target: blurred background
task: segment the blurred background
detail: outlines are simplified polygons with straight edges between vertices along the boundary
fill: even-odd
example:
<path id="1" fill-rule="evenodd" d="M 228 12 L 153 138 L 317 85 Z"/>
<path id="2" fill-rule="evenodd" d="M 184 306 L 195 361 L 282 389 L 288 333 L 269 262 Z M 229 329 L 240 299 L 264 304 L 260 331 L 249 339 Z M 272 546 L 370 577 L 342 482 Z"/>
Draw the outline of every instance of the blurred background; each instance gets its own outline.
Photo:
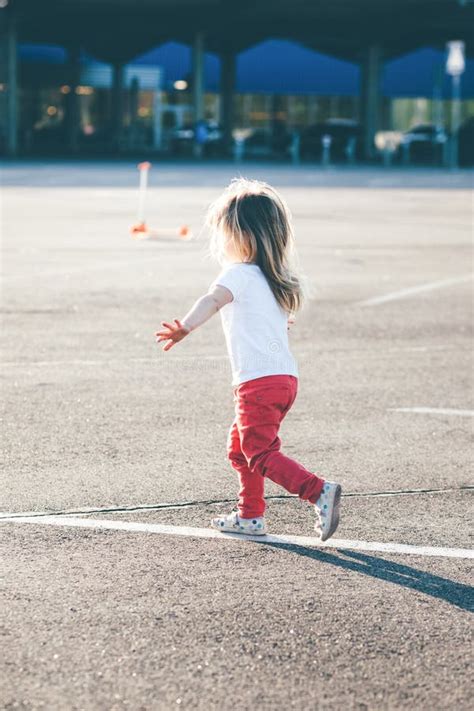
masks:
<path id="1" fill-rule="evenodd" d="M 0 522 L 4 579 L 0 600 L 0 707 L 6 711 L 96 711 L 243 710 L 472 711 L 468 648 L 472 574 L 467 561 L 472 483 L 473 364 L 472 183 L 474 156 L 474 1 L 443 0 L 0 0 L 0 231 L 3 269 L 0 308 L 2 332 Z M 157 533 L 207 527 L 210 519 L 235 505 L 236 479 L 225 458 L 228 427 L 234 418 L 229 366 L 218 317 L 166 355 L 153 338 L 162 319 L 181 317 L 216 277 L 218 267 L 209 258 L 203 211 L 238 173 L 268 182 L 283 194 L 292 212 L 299 258 L 309 286 L 306 304 L 289 336 L 300 372 L 301 390 L 284 430 L 285 448 L 307 467 L 343 484 L 345 497 L 338 549 L 310 550 L 307 536 L 314 536 L 314 513 L 267 480 L 268 520 L 272 533 L 303 537 L 298 545 L 249 545 Z M 138 191 L 138 163 L 153 164 L 146 196 Z M 183 240 L 183 226 L 189 226 L 197 239 Z M 63 527 L 74 516 L 78 528 Z"/>
<path id="2" fill-rule="evenodd" d="M 472 35 L 474 4 L 468 0 L 279 0 L 85 0 L 0 0 L 1 44 L 0 109 L 0 153 L 12 156 L 92 156 L 139 154 L 206 159 L 243 158 L 349 164 L 372 162 L 450 166 L 474 164 L 474 67 Z"/>

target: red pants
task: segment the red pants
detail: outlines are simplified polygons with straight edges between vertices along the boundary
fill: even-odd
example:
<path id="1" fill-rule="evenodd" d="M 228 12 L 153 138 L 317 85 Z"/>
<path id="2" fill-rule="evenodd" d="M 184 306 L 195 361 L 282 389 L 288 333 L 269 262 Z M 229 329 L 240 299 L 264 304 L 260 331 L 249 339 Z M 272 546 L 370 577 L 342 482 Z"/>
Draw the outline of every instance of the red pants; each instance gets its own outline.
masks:
<path id="1" fill-rule="evenodd" d="M 280 451 L 281 442 L 278 436 L 279 425 L 293 404 L 297 394 L 298 380 L 292 375 L 273 375 L 248 381 L 234 388 L 234 399 L 236 416 L 229 433 L 228 444 L 228 456 L 232 466 L 239 474 L 241 488 L 239 494 L 238 512 L 242 518 L 250 518 L 262 516 L 265 510 L 264 489 L 264 476 L 303 499 L 315 503 L 323 489 L 324 480 L 307 470 L 300 464 L 284 455 Z"/>

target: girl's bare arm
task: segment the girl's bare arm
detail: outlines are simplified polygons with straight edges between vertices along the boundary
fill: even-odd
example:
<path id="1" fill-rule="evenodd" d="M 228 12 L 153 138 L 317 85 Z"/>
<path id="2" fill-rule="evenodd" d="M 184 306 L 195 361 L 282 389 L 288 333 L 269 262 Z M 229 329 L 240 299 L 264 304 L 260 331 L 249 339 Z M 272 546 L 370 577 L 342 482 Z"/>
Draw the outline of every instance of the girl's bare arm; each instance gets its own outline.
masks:
<path id="1" fill-rule="evenodd" d="M 172 323 L 166 322 L 162 322 L 163 329 L 155 333 L 157 343 L 166 341 L 163 350 L 167 351 L 184 338 L 192 331 L 199 327 L 214 315 L 226 304 L 233 300 L 232 294 L 227 288 L 218 285 L 212 288 L 209 293 L 199 298 L 190 310 L 182 320 L 174 319 Z"/>

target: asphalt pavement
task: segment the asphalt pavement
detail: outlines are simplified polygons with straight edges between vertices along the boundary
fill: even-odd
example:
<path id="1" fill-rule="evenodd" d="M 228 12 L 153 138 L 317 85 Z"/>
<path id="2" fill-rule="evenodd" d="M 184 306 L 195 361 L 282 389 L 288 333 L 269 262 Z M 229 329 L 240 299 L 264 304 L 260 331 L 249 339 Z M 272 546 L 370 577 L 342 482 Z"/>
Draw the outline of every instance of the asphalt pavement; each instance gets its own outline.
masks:
<path id="1" fill-rule="evenodd" d="M 213 515 L 236 505 L 237 481 L 225 458 L 225 442 L 232 415 L 230 376 L 219 320 L 214 319 L 166 355 L 156 346 L 153 334 L 162 320 L 181 316 L 214 278 L 217 268 L 209 258 L 202 223 L 206 208 L 235 173 L 265 179 L 281 189 L 293 212 L 300 262 L 308 283 L 308 299 L 289 336 L 300 367 L 299 396 L 281 431 L 285 450 L 313 470 L 342 484 L 344 493 L 341 524 L 335 539 L 455 549 L 471 548 L 473 383 L 472 372 L 472 172 L 379 169 L 321 170 L 311 166 L 166 164 L 152 168 L 146 220 L 160 230 L 189 224 L 197 238 L 187 243 L 168 236 L 156 241 L 132 241 L 127 230 L 135 220 L 137 172 L 133 163 L 57 163 L 10 163 L 3 166 L 2 419 L 3 472 L 0 489 L 0 517 L 24 513 L 205 528 Z M 470 675 L 473 595 L 470 561 L 465 558 L 242 541 L 0 520 L 2 575 L 0 625 L 3 653 L 0 663 L 0 707 L 7 709 L 89 710 L 248 709 L 469 709 L 473 692 Z M 314 537 L 312 509 L 267 481 L 267 516 L 271 534 Z"/>

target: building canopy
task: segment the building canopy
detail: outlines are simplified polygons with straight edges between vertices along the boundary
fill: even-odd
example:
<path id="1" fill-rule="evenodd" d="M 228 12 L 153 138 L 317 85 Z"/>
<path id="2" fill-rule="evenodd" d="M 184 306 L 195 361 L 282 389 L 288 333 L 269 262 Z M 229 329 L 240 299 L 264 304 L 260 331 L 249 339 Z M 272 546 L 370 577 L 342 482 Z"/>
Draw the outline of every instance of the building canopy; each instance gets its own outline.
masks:
<path id="1" fill-rule="evenodd" d="M 359 68 L 357 64 L 320 53 L 290 41 L 272 39 L 258 44 L 240 53 L 237 60 L 237 91 L 241 93 L 300 94 L 325 95 L 357 95 L 359 90 Z M 435 90 L 446 98 L 450 97 L 450 83 L 445 71 L 446 53 L 432 48 L 423 48 L 386 62 L 382 90 L 386 97 L 432 97 Z M 133 59 L 133 63 L 148 66 L 159 66 L 164 72 L 164 89 L 171 89 L 175 81 L 190 78 L 192 61 L 190 48 L 182 43 L 168 42 Z M 28 44 L 23 44 L 20 49 L 22 60 L 28 62 L 63 63 L 67 61 L 67 53 L 62 47 Z M 218 91 L 220 79 L 220 62 L 215 54 L 207 53 L 205 60 L 206 91 Z M 463 98 L 474 98 L 474 60 L 468 58 L 461 85 Z"/>

